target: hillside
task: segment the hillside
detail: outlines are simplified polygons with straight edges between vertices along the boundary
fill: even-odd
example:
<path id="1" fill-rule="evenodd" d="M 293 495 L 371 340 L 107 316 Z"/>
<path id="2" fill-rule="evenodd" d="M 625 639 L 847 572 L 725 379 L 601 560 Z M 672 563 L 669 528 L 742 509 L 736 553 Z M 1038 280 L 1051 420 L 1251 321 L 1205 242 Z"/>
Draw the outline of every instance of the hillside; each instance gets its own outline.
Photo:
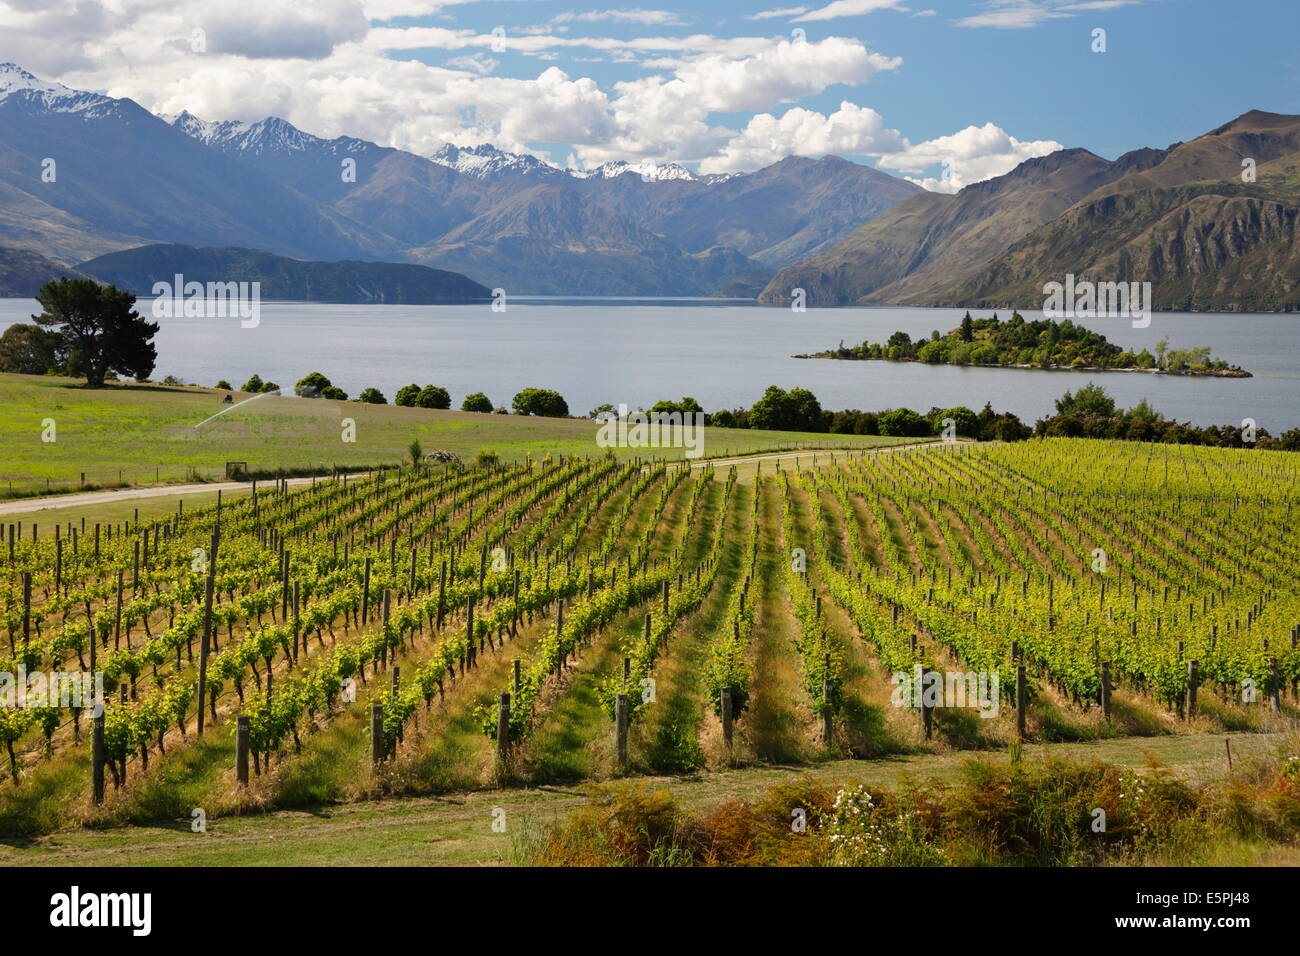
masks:
<path id="1" fill-rule="evenodd" d="M 832 244 L 879 212 L 919 190 L 902 179 L 834 157 L 787 159 L 751 174 L 701 176 L 674 164 L 611 162 L 588 172 L 558 168 L 535 157 L 505 152 L 488 144 L 442 147 L 430 158 L 349 136 L 320 138 L 272 115 L 256 122 L 206 120 L 187 112 L 162 118 L 134 103 L 45 81 L 11 63 L 0 64 L 0 244 L 28 249 L 67 265 L 119 250 L 159 243 L 253 248 L 299 259 L 412 261 L 461 271 L 488 286 L 520 293 L 611 294 L 712 294 L 730 290 L 754 294 L 773 270 Z M 554 203 L 563 220 L 555 225 L 525 211 Z M 51 183 L 32 176 L 49 155 L 59 159 Z M 539 185 L 568 192 L 569 198 L 539 197 Z M 573 224 L 591 230 L 589 235 L 565 231 Z"/>
<path id="2" fill-rule="evenodd" d="M 77 270 L 65 267 L 43 256 L 28 250 L 0 246 L 0 297 L 33 297 L 43 284 L 62 276 L 73 278 L 86 278 L 85 274 Z"/>
<path id="3" fill-rule="evenodd" d="M 491 282 L 512 292 L 543 294 L 711 295 L 721 293 L 733 274 L 758 270 L 765 276 L 771 274 L 758 263 L 731 249 L 716 249 L 690 255 L 627 218 L 582 198 L 571 187 L 538 185 L 525 190 L 444 235 L 438 242 L 412 250 L 410 255 L 419 262 L 491 277 Z M 750 295 L 762 284 L 753 283 Z"/>
<path id="4" fill-rule="evenodd" d="M 1007 175 L 968 187 L 953 197 L 927 194 L 896 205 L 829 250 L 780 271 L 759 298 L 767 304 L 785 304 L 794 287 L 806 288 L 810 305 L 855 303 L 971 307 L 1041 307 L 1043 285 L 1069 273 L 1109 281 L 1152 281 L 1155 308 L 1228 311 L 1300 308 L 1300 253 L 1296 246 L 1296 223 L 1300 202 L 1300 117 L 1253 111 L 1194 140 L 1164 149 L 1136 150 L 1111 163 L 1083 150 L 1067 150 L 1026 162 Z M 1256 161 L 1257 182 L 1242 182 L 1244 158 Z"/>
<path id="5" fill-rule="evenodd" d="M 336 262 L 300 261 L 254 249 L 157 244 L 111 253 L 80 264 L 81 271 L 140 295 L 149 295 L 155 281 L 172 282 L 174 275 L 183 274 L 187 282 L 260 282 L 263 299 L 347 303 L 426 304 L 489 299 L 491 290 L 458 273 L 405 263 L 345 261 Z"/>

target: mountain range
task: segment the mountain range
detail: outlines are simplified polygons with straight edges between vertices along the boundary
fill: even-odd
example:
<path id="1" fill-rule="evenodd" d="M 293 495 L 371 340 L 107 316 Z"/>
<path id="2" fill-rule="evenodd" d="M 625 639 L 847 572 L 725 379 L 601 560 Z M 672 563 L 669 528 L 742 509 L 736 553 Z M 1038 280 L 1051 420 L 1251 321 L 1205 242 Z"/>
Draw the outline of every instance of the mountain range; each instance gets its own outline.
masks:
<path id="1" fill-rule="evenodd" d="M 789 304 L 794 288 L 804 288 L 808 305 L 860 304 L 967 307 L 1042 307 L 1046 282 L 1064 282 L 1066 274 L 1099 282 L 1151 281 L 1154 308 L 1193 311 L 1271 311 L 1300 309 L 1300 116 L 1252 111 L 1193 140 L 1160 149 L 1139 149 L 1110 162 L 1084 149 L 1068 149 L 1026 161 L 1007 174 L 965 188 L 953 195 L 925 193 L 895 204 L 834 245 L 782 269 L 760 294 L 761 303 Z"/>
<path id="2" fill-rule="evenodd" d="M 750 174 L 700 176 L 678 165 L 612 163 L 578 173 L 487 145 L 443 148 L 430 158 L 351 137 L 320 138 L 273 116 L 255 123 L 207 121 L 188 113 L 160 118 L 133 102 L 44 81 L 10 63 L 0 67 L 0 246 L 27 250 L 69 267 L 123 249 L 157 244 L 250 249 L 303 260 L 399 261 L 463 273 L 478 283 L 515 294 L 755 295 L 778 268 L 831 247 L 873 216 L 923 190 L 910 182 L 836 157 L 790 158 Z"/>

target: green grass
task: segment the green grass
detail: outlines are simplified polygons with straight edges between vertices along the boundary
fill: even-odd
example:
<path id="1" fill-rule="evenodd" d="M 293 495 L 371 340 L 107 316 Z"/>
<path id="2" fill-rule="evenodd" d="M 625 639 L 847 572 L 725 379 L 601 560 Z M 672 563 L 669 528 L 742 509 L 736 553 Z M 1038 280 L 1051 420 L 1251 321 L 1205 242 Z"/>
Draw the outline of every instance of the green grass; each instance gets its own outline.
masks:
<path id="1" fill-rule="evenodd" d="M 69 866 L 443 865 L 502 864 L 512 861 L 514 843 L 539 827 L 562 819 L 587 803 L 584 787 L 549 786 L 543 789 L 513 789 L 349 804 L 238 817 L 209 818 L 207 833 L 192 833 L 188 814 L 146 826 L 67 830 L 33 839 L 0 838 L 0 866 L 42 865 Z M 714 807 L 736 798 L 754 798 L 777 783 L 811 777 L 835 785 L 858 783 L 897 788 L 907 778 L 954 780 L 969 754 L 952 753 L 936 755 L 903 755 L 876 761 L 833 761 L 806 770 L 768 766 L 690 776 L 646 778 L 653 786 L 666 788 L 687 808 Z M 1150 755 L 1193 784 L 1220 776 L 1227 770 L 1222 735 L 1190 735 L 1141 741 L 1121 740 L 1088 743 L 1024 746 L 1023 760 L 1034 761 L 1052 757 L 1083 761 L 1098 759 L 1126 767 L 1145 768 Z M 1277 735 L 1232 735 L 1234 758 L 1265 754 L 1277 745 Z M 505 810 L 506 833 L 492 830 L 493 809 Z M 1006 755 L 984 754 L 981 759 L 1003 762 Z M 1253 848 L 1241 848 L 1241 855 L 1255 861 Z"/>
<path id="2" fill-rule="evenodd" d="M 426 453 L 444 448 L 468 459 L 483 449 L 513 460 L 529 455 L 598 453 L 596 424 L 586 419 L 546 419 L 268 396 L 230 411 L 202 427 L 194 427 L 228 406 L 222 404 L 223 392 L 214 389 L 121 384 L 90 391 L 67 378 L 0 374 L 0 447 L 6 449 L 0 469 L 0 497 L 79 489 L 83 472 L 87 484 L 101 487 L 217 479 L 224 478 L 226 461 L 242 461 L 253 471 L 299 468 L 358 467 L 401 462 L 412 439 L 418 439 Z M 828 435 L 710 428 L 705 433 L 704 455 L 711 457 L 798 448 L 880 446 L 907 440 L 872 436 Z M 615 454 L 680 457 L 683 449 L 623 449 Z M 342 420 L 355 420 L 355 442 L 343 442 Z M 55 422 L 55 442 L 41 440 L 46 418 Z M 236 402 L 251 396 L 236 394 Z"/>

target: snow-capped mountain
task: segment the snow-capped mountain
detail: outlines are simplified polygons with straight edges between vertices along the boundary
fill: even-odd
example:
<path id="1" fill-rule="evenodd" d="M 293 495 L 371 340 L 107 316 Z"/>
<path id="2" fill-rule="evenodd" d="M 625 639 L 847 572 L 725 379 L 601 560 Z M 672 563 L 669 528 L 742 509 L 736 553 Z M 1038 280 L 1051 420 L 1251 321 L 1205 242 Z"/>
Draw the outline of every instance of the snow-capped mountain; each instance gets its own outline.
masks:
<path id="1" fill-rule="evenodd" d="M 166 120 L 193 138 L 207 145 L 231 152 L 255 155 L 322 150 L 340 154 L 364 152 L 378 147 L 371 143 L 352 137 L 342 136 L 329 140 L 307 133 L 278 117 L 269 117 L 254 123 L 238 121 L 206 121 L 185 111 L 174 116 L 163 116 Z"/>
<path id="2" fill-rule="evenodd" d="M 43 112 L 82 113 L 93 117 L 110 115 L 119 111 L 120 105 L 131 101 L 116 100 L 98 93 L 76 90 L 59 83 L 42 80 L 13 63 L 0 63 L 0 101 L 8 100 L 21 101 L 29 107 Z"/>
<path id="3" fill-rule="evenodd" d="M 647 160 L 634 163 L 619 161 L 608 162 L 584 173 L 578 174 L 584 178 L 598 178 L 611 179 L 630 173 L 640 177 L 644 181 L 707 181 L 705 177 L 698 176 L 690 170 L 676 163 L 660 164 Z"/>
<path id="4" fill-rule="evenodd" d="M 550 294 L 706 294 L 760 287 L 771 271 L 836 242 L 882 210 L 920 188 L 865 166 L 832 157 L 787 159 L 759 171 L 727 176 L 702 176 L 676 163 L 611 162 L 582 173 L 489 145 L 443 147 L 431 158 L 343 135 L 326 140 L 275 116 L 255 122 L 206 120 L 188 113 L 161 118 L 128 99 L 71 89 L 8 64 L 0 66 L 0 245 L 29 249 L 70 264 L 146 243 L 239 247 L 310 260 L 406 261 L 463 272 L 487 286 Z"/>
<path id="5" fill-rule="evenodd" d="M 565 175 L 566 171 L 530 155 L 507 152 L 489 144 L 461 147 L 448 143 L 428 157 L 434 162 L 451 168 L 462 174 L 484 180 L 513 175 L 552 177 Z"/>

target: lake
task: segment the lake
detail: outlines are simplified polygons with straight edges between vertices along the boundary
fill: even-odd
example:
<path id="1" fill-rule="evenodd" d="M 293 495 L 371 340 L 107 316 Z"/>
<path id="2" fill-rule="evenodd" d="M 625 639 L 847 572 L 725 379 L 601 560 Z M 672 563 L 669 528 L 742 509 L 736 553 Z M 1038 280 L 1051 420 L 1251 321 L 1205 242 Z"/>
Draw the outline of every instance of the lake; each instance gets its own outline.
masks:
<path id="1" fill-rule="evenodd" d="M 812 389 L 824 408 L 878 410 L 889 407 L 984 406 L 1013 411 L 1029 423 L 1053 411 L 1053 400 L 1090 380 L 1101 382 L 1125 408 L 1146 397 L 1168 417 L 1200 424 L 1235 424 L 1248 417 L 1274 433 L 1300 425 L 1300 315 L 1155 313 L 1148 329 L 1133 329 L 1127 319 L 1082 320 L 1117 344 L 1137 351 L 1167 337 L 1172 348 L 1211 346 L 1214 355 L 1255 373 L 1250 379 L 1195 378 L 1118 372 L 1107 373 L 967 368 L 901 363 L 793 359 L 794 354 L 869 340 L 882 341 L 899 328 L 915 337 L 956 327 L 964 310 L 897 308 L 812 309 L 798 314 L 744 300 L 518 298 L 509 301 L 505 312 L 493 312 L 488 304 L 435 306 L 357 305 L 263 302 L 259 327 L 244 330 L 237 319 L 162 319 L 155 379 L 170 375 L 208 387 L 223 378 L 238 387 L 254 372 L 287 388 L 310 371 L 322 371 L 354 398 L 366 386 L 377 386 L 391 401 L 396 388 L 409 383 L 443 385 L 457 406 L 468 392 L 482 391 L 499 406 L 525 386 L 559 390 L 575 415 L 605 403 L 648 406 L 661 399 L 692 395 L 708 410 L 752 404 L 769 384 Z M 0 299 L 0 328 L 29 319 L 34 300 Z M 1027 320 L 1042 314 L 1021 310 Z"/>

